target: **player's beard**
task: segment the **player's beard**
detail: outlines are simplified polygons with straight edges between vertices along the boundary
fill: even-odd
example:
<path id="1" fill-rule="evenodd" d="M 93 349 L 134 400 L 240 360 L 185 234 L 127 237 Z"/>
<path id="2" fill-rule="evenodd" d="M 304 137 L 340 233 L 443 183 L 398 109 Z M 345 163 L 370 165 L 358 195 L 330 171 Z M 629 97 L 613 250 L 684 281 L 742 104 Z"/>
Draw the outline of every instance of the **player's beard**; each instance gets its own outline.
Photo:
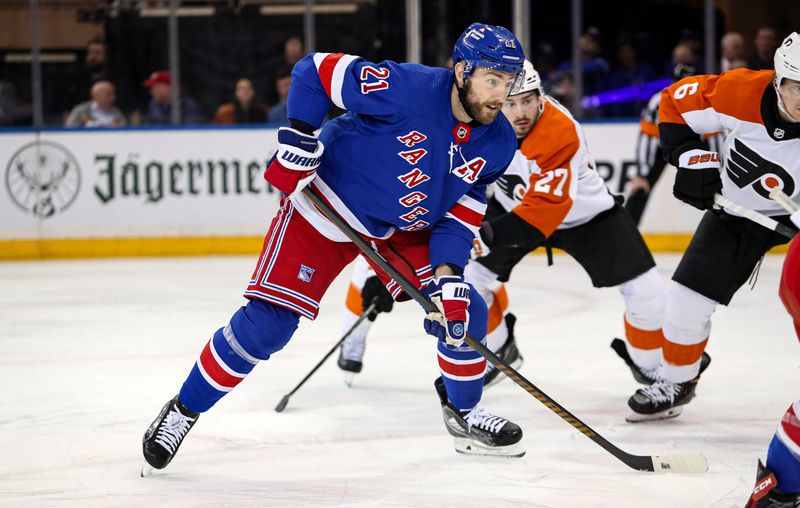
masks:
<path id="1" fill-rule="evenodd" d="M 494 103 L 490 101 L 482 103 L 472 89 L 472 83 L 468 79 L 464 86 L 458 90 L 460 101 L 468 116 L 474 120 L 484 125 L 492 123 L 500 112 L 502 107 L 503 103 Z M 495 111 L 487 110 L 485 106 L 495 106 Z"/>

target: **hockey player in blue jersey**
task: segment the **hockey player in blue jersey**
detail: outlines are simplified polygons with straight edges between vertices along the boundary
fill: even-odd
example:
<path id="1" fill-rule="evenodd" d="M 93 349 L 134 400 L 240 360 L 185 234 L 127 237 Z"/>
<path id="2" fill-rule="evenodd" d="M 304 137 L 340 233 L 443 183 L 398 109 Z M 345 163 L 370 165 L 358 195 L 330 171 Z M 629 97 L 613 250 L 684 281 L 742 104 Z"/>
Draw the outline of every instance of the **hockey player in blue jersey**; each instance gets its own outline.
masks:
<path id="1" fill-rule="evenodd" d="M 766 466 L 758 460 L 756 483 L 746 508 L 800 508 L 800 398 L 791 404 L 785 412 L 769 445 Z M 798 339 L 800 339 L 800 242 L 794 241 L 790 246 L 784 262 L 780 284 L 779 295 L 786 309 L 792 318 Z M 796 227 L 800 227 L 800 211 L 796 211 L 789 217 Z M 800 88 L 800 80 L 797 85 Z"/>
<path id="2" fill-rule="evenodd" d="M 487 185 L 500 177 L 516 152 L 516 134 L 501 112 L 505 98 L 522 83 L 524 55 L 518 40 L 505 28 L 475 22 L 460 36 L 453 51 L 454 71 L 388 61 L 372 63 L 353 55 L 312 53 L 294 66 L 287 111 L 291 127 L 279 129 L 277 155 L 269 162 L 264 178 L 286 194 L 264 240 L 263 249 L 244 296 L 249 300 L 207 343 L 176 397 L 166 403 L 143 437 L 143 453 L 149 467 L 162 469 L 171 461 L 181 443 L 198 418 L 244 378 L 257 364 L 283 348 L 296 330 L 301 316 L 316 318 L 320 300 L 331 282 L 359 253 L 358 249 L 299 192 L 307 185 L 377 249 L 382 256 L 439 303 L 442 314 L 431 313 L 423 322 L 426 333 L 436 336 L 441 377 L 435 382 L 448 432 L 455 437 L 457 452 L 521 457 L 520 427 L 479 407 L 486 360 L 462 342 L 467 331 L 477 338 L 484 338 L 487 326 L 487 305 L 463 279 L 463 270 L 486 207 L 484 193 Z M 403 290 L 378 267 L 373 267 L 396 301 L 409 300 Z M 314 133 L 332 104 L 349 112 L 325 125 L 317 137 Z"/>

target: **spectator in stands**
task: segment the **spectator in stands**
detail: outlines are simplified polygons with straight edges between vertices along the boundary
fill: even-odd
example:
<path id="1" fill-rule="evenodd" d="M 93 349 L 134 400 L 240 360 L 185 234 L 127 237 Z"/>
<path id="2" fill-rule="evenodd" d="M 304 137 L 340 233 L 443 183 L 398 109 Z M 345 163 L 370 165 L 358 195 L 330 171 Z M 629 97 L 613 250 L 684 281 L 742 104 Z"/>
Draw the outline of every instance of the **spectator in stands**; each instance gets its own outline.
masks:
<path id="1" fill-rule="evenodd" d="M 282 55 L 270 62 L 269 67 L 274 70 L 265 95 L 267 101 L 274 103 L 281 100 L 278 91 L 275 87 L 279 79 L 278 73 L 283 73 L 285 68 L 290 72 L 298 61 L 304 57 L 306 53 L 302 39 L 297 36 L 290 36 L 284 43 Z"/>
<path id="2" fill-rule="evenodd" d="M 73 108 L 69 114 L 65 123 L 65 127 L 120 127 L 126 125 L 126 120 L 123 114 L 115 105 L 116 96 L 114 85 L 108 81 L 97 81 L 91 88 L 90 94 L 91 100 L 79 104 Z"/>
<path id="3" fill-rule="evenodd" d="M 617 51 L 617 65 L 606 81 L 604 89 L 611 90 L 637 85 L 641 85 L 656 78 L 655 72 L 649 64 L 639 62 L 636 48 L 632 42 L 626 41 L 620 44 Z M 632 100 L 610 104 L 603 108 L 606 116 L 623 117 L 638 117 L 646 102 L 645 100 Z"/>
<path id="4" fill-rule="evenodd" d="M 778 39 L 775 29 L 769 26 L 765 26 L 758 29 L 754 42 L 754 53 L 747 66 L 749 69 L 756 70 L 774 69 L 774 62 L 773 57 L 778 45 Z"/>
<path id="5" fill-rule="evenodd" d="M 99 38 L 94 38 L 88 42 L 86 47 L 85 66 L 88 72 L 90 81 L 93 84 L 99 81 L 108 80 L 107 59 L 107 47 L 105 41 Z"/>
<path id="6" fill-rule="evenodd" d="M 723 72 L 732 69 L 734 60 L 746 58 L 746 45 L 743 36 L 737 32 L 727 32 L 722 38 L 720 44 L 721 55 L 720 66 L 720 72 Z"/>
<path id="7" fill-rule="evenodd" d="M 64 122 L 68 114 L 75 105 L 89 99 L 87 93 L 97 81 L 111 81 L 108 70 L 107 49 L 105 41 L 98 36 L 86 42 L 84 61 L 63 66 L 63 71 L 59 72 L 57 80 L 44 78 L 43 85 L 44 105 L 45 115 L 52 114 L 54 118 L 59 124 Z"/>
<path id="8" fill-rule="evenodd" d="M 597 29 L 592 27 L 579 38 L 579 46 L 580 58 L 583 74 L 583 96 L 592 95 L 602 90 L 603 85 L 609 73 L 610 65 L 601 55 L 602 51 L 600 33 Z M 572 60 L 563 61 L 557 68 L 561 77 L 556 86 L 563 99 L 570 105 L 574 104 L 574 81 L 571 75 L 572 69 Z M 596 116 L 596 112 L 585 110 L 584 116 Z"/>
<path id="9" fill-rule="evenodd" d="M 532 62 L 540 76 L 542 87 L 546 93 L 550 94 L 550 89 L 556 82 L 559 78 L 557 67 L 557 62 L 553 45 L 548 42 L 541 42 L 535 45 Z"/>
<path id="10" fill-rule="evenodd" d="M 283 125 L 288 125 L 287 108 L 287 101 L 289 89 L 291 82 L 291 72 L 287 67 L 277 69 L 276 73 L 275 86 L 278 97 L 278 102 L 271 106 L 267 118 L 269 123 L 273 123 Z"/>
<path id="11" fill-rule="evenodd" d="M 246 124 L 263 123 L 266 121 L 267 109 L 261 100 L 256 96 L 253 84 L 251 80 L 243 77 L 236 82 L 233 101 L 219 106 L 214 116 L 213 121 L 214 124 Z"/>
<path id="12" fill-rule="evenodd" d="M 729 70 L 743 68 L 747 68 L 747 61 L 746 59 L 742 57 L 743 58 L 736 58 L 731 61 Z"/>
<path id="13" fill-rule="evenodd" d="M 305 56 L 305 51 L 302 39 L 297 36 L 292 36 L 284 42 L 284 64 L 291 70 L 296 63 Z"/>
<path id="14" fill-rule="evenodd" d="M 171 102 L 172 84 L 170 72 L 165 70 L 152 72 L 150 77 L 144 82 L 144 86 L 150 90 L 151 99 L 147 109 L 146 120 L 149 125 L 168 125 L 172 124 L 171 111 Z M 203 122 L 203 118 L 197 103 L 189 97 L 180 96 L 180 124 L 198 124 Z"/>
<path id="15" fill-rule="evenodd" d="M 696 67 L 697 61 L 698 59 L 697 54 L 691 45 L 684 43 L 678 43 L 673 49 L 672 53 L 671 68 L 669 74 L 671 76 L 676 65 L 680 63 L 689 66 Z"/>
<path id="16" fill-rule="evenodd" d="M 699 74 L 700 72 L 698 68 L 699 57 L 692 45 L 686 42 L 679 42 L 673 49 L 671 59 L 664 64 L 664 68 L 662 72 L 662 76 L 667 76 L 672 77 L 676 65 L 680 63 L 693 68 Z"/>
<path id="17" fill-rule="evenodd" d="M 703 47 L 699 35 L 691 29 L 683 29 L 679 38 L 678 45 L 686 45 L 692 53 L 695 62 L 692 65 L 696 70 L 698 74 L 703 74 L 706 68 L 702 53 Z M 664 69 L 664 76 L 668 77 L 673 75 L 674 66 L 674 62 L 668 62 Z M 689 65 L 691 65 L 687 62 L 681 62 Z"/>

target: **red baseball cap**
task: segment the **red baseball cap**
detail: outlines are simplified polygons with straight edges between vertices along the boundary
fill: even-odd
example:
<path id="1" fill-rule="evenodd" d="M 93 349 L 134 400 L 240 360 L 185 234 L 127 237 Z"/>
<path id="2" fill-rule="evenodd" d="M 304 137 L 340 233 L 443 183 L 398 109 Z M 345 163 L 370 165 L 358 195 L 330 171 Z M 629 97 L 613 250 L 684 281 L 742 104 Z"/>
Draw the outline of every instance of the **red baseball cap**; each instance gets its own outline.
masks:
<path id="1" fill-rule="evenodd" d="M 153 72 L 147 80 L 143 83 L 146 88 L 151 88 L 157 84 L 161 84 L 170 85 L 171 79 L 170 72 L 165 70 Z"/>

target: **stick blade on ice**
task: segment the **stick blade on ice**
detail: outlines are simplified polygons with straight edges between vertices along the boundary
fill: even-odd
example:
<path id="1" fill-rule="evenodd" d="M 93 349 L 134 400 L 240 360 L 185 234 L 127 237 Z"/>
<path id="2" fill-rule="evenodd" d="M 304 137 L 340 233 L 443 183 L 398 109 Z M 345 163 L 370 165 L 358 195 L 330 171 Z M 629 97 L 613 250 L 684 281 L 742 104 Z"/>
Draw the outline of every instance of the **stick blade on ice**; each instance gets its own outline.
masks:
<path id="1" fill-rule="evenodd" d="M 662 455 L 656 455 L 652 457 L 654 472 L 659 473 L 680 473 L 700 474 L 708 472 L 708 463 L 707 459 L 703 454 L 697 453 L 684 453 L 686 454 Z"/>
<path id="2" fill-rule="evenodd" d="M 277 412 L 282 412 L 285 408 L 288 403 L 289 399 L 289 395 L 285 395 L 279 402 L 275 408 L 276 413 Z"/>

